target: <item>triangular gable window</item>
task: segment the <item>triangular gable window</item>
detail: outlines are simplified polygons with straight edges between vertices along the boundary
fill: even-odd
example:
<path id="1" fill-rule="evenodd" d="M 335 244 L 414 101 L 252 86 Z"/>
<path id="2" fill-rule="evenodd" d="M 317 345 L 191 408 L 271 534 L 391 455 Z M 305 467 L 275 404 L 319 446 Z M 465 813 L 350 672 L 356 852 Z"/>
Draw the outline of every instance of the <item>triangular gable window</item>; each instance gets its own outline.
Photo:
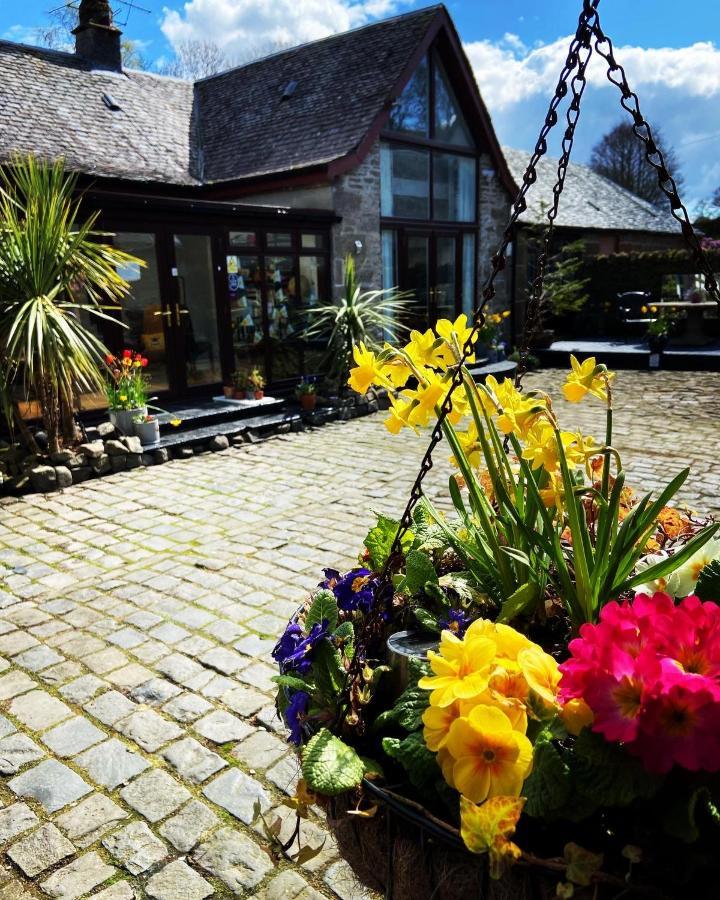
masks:
<path id="1" fill-rule="evenodd" d="M 455 95 L 440 60 L 436 56 L 434 68 L 435 75 L 434 80 L 435 96 L 434 139 L 450 144 L 466 147 L 473 147 L 473 142 Z"/>
<path id="2" fill-rule="evenodd" d="M 429 136 L 429 93 L 428 62 L 426 56 L 420 63 L 400 96 L 393 106 L 390 115 L 389 128 L 395 132 L 424 136 Z"/>

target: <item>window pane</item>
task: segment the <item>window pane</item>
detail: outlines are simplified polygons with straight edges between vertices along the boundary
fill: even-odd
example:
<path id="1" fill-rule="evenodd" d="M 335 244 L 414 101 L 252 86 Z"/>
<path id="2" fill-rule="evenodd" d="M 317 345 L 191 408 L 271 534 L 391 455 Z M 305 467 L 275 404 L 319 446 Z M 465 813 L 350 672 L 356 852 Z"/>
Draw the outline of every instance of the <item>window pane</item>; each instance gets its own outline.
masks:
<path id="1" fill-rule="evenodd" d="M 428 64 L 426 56 L 418 66 L 399 98 L 394 104 L 391 110 L 388 126 L 390 130 L 427 136 L 429 119 L 428 112 Z"/>
<path id="2" fill-rule="evenodd" d="M 463 237 L 463 263 L 462 286 L 462 309 L 467 315 L 469 320 L 473 317 L 475 305 L 475 239 L 473 234 L 465 234 Z"/>
<path id="3" fill-rule="evenodd" d="M 226 258 L 228 293 L 230 304 L 235 369 L 247 369 L 261 364 L 262 360 L 261 342 L 263 338 L 261 281 L 261 271 L 257 256 L 229 254 Z"/>
<path id="4" fill-rule="evenodd" d="M 429 218 L 429 155 L 427 151 L 381 145 L 381 211 L 384 216 L 424 219 Z"/>
<path id="5" fill-rule="evenodd" d="M 168 390 L 169 384 L 166 363 L 165 317 L 159 287 L 158 270 L 154 234 L 142 233 L 116 233 L 112 241 L 116 247 L 145 261 L 145 268 L 133 265 L 119 267 L 119 273 L 130 283 L 130 292 L 121 305 L 121 313 L 114 314 L 128 326 L 122 332 L 122 347 L 110 348 L 113 353 L 128 348 L 143 354 L 149 361 L 146 373 L 150 381 L 151 391 Z"/>
<path id="6" fill-rule="evenodd" d="M 430 316 L 429 310 L 429 239 L 425 236 L 418 236 L 412 235 L 407 237 L 407 256 L 406 289 L 412 293 L 407 316 L 407 325 L 424 331 L 428 326 Z"/>
<path id="7" fill-rule="evenodd" d="M 435 88 L 434 135 L 437 140 L 461 146 L 470 147 L 474 145 L 467 127 L 456 98 L 440 60 L 436 59 L 435 64 Z"/>
<path id="8" fill-rule="evenodd" d="M 434 219 L 446 221 L 474 221 L 476 216 L 475 209 L 475 159 L 451 154 L 435 153 L 433 160 L 433 177 Z"/>
<path id="9" fill-rule="evenodd" d="M 217 383 L 221 379 L 219 345 L 212 260 L 211 239 L 206 235 L 175 235 L 174 239 L 178 278 L 180 306 L 178 310 L 187 386 Z"/>
<path id="10" fill-rule="evenodd" d="M 389 289 L 398 285 L 397 272 L 397 237 L 395 231 L 386 230 L 381 233 L 382 247 L 382 285 L 383 289 Z"/>
<path id="11" fill-rule="evenodd" d="M 300 287 L 299 306 L 304 307 L 314 307 L 325 302 L 323 294 L 326 279 L 325 272 L 326 261 L 324 257 L 310 256 L 302 256 L 299 261 L 300 279 Z"/>
<path id="12" fill-rule="evenodd" d="M 273 232 L 267 234 L 267 247 L 288 247 L 292 246 L 292 235 L 289 233 L 271 233 Z"/>
<path id="13" fill-rule="evenodd" d="M 455 319 L 456 271 L 456 241 L 454 237 L 444 236 L 436 236 L 436 277 L 437 283 L 434 290 L 435 308 L 435 315 L 439 318 Z"/>
<path id="14" fill-rule="evenodd" d="M 255 232 L 247 231 L 230 231 L 230 246 L 236 247 L 257 248 L 257 235 Z"/>
<path id="15" fill-rule="evenodd" d="M 326 245 L 325 235 L 318 233 L 303 233 L 301 237 L 301 245 L 303 249 L 325 249 Z"/>

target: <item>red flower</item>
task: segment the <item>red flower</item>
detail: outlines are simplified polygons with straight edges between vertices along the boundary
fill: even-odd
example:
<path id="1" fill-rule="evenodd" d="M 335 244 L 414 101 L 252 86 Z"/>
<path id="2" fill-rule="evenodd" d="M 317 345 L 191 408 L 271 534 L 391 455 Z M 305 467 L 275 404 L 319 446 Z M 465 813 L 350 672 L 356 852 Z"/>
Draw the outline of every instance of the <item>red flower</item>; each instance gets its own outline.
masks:
<path id="1" fill-rule="evenodd" d="M 126 350 L 123 350 L 123 358 L 128 359 L 132 358 L 132 351 L 128 349 L 124 349 Z"/>
<path id="2" fill-rule="evenodd" d="M 141 358 L 141 363 L 142 367 L 147 367 L 148 363 L 148 359 L 144 357 Z"/>
<path id="3" fill-rule="evenodd" d="M 108 365 L 112 365 L 115 361 L 115 357 L 111 354 L 107 354 L 105 357 L 105 360 Z"/>

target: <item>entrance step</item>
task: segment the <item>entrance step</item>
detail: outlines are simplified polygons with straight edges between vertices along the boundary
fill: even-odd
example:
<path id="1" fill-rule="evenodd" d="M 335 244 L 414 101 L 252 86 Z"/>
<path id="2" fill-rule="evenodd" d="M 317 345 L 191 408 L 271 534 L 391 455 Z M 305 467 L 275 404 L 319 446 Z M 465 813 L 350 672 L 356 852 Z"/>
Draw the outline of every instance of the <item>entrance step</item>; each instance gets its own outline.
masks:
<path id="1" fill-rule="evenodd" d="M 265 432 L 278 430 L 289 431 L 300 426 L 301 420 L 300 414 L 282 411 L 263 415 L 247 416 L 228 421 L 215 421 L 210 424 L 182 430 L 178 428 L 162 433 L 159 441 L 153 444 L 143 445 L 143 452 L 150 452 L 154 450 L 164 448 L 175 451 L 183 447 L 193 448 L 206 445 L 214 436 L 223 435 L 229 438 L 245 434 L 260 436 Z"/>
<path id="2" fill-rule="evenodd" d="M 219 397 L 191 405 L 188 402 L 166 405 L 167 412 L 158 413 L 161 435 L 174 433 L 208 427 L 216 429 L 213 433 L 226 433 L 217 429 L 224 424 L 244 419 L 276 414 L 282 410 L 285 401 L 272 397 L 266 397 L 261 400 L 236 400 Z M 176 426 L 171 425 L 171 420 L 180 419 L 180 424 Z"/>

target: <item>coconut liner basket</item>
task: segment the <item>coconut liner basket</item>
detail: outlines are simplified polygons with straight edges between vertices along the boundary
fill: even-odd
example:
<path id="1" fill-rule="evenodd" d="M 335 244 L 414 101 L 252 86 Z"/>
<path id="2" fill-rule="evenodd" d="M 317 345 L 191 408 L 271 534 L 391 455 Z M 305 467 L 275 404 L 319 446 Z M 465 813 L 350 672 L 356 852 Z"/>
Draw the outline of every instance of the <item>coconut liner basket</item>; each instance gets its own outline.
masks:
<path id="1" fill-rule="evenodd" d="M 497 880 L 491 878 L 487 856 L 468 852 L 458 830 L 415 800 L 366 778 L 354 793 L 319 799 L 341 854 L 361 881 L 390 900 L 545 900 L 552 897 L 600 898 L 708 898 L 720 896 L 720 870 L 715 849 L 704 848 L 698 860 L 690 861 L 683 888 L 667 887 L 687 860 L 680 844 L 653 846 L 655 868 L 642 867 L 652 883 L 628 882 L 622 874 L 595 872 L 588 886 L 560 884 L 564 879 L 568 862 L 556 855 L 566 841 L 582 841 L 586 823 L 531 826 L 519 840 L 523 847 L 531 846 L 538 856 L 526 853 Z M 631 115 L 638 139 L 678 222 L 698 270 L 705 274 L 708 292 L 719 299 L 717 283 L 650 129 L 640 111 L 637 96 L 629 87 L 623 68 L 615 61 L 612 43 L 602 30 L 597 10 L 600 0 L 583 0 L 582 12 L 540 134 L 483 291 L 472 334 L 463 350 L 463 362 L 472 352 L 477 331 L 484 324 L 484 307 L 495 294 L 494 281 L 503 269 L 516 221 L 526 208 L 525 194 L 537 178 L 536 165 L 547 150 L 546 136 L 558 121 L 557 106 L 570 93 L 553 205 L 547 212 L 548 224 L 528 307 L 525 331 L 525 347 L 518 367 L 522 377 L 535 328 L 541 326 L 539 311 L 544 272 L 586 82 L 585 71 L 593 51 L 607 62 L 607 79 L 620 90 L 622 107 Z M 443 435 L 439 425 L 450 409 L 450 395 L 460 382 L 459 376 L 453 380 L 412 491 L 393 547 L 397 554 L 403 529 L 409 527 L 412 511 L 422 493 L 421 482 L 432 466 L 431 453 Z M 628 821 L 628 811 L 621 809 L 602 813 L 617 822 Z M 366 814 L 357 816 L 359 806 Z"/>

